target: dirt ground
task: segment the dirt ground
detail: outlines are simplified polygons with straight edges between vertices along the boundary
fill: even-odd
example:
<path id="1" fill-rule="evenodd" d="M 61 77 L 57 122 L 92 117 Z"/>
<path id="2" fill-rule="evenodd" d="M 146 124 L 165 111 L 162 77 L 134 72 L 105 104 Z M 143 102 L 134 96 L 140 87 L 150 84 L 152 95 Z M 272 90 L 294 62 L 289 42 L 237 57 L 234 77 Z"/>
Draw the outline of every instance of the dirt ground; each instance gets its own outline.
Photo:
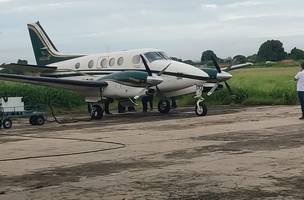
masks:
<path id="1" fill-rule="evenodd" d="M 41 127 L 32 127 L 23 120 L 16 122 L 11 130 L 0 130 L 0 200 L 43 199 L 47 200 L 54 199 L 107 199 L 111 200 L 146 199 L 184 199 L 188 200 L 207 199 L 304 199 L 304 122 L 298 119 L 299 107 L 276 106 L 274 107 L 219 107 L 210 109 L 210 116 L 201 118 L 196 117 L 191 108 L 180 108 L 167 115 L 161 115 L 155 112 L 145 114 L 139 113 L 115 114 L 105 118 L 101 121 L 87 121 L 85 117 L 77 116 L 83 120 L 74 123 L 62 124 L 51 122 Z"/>

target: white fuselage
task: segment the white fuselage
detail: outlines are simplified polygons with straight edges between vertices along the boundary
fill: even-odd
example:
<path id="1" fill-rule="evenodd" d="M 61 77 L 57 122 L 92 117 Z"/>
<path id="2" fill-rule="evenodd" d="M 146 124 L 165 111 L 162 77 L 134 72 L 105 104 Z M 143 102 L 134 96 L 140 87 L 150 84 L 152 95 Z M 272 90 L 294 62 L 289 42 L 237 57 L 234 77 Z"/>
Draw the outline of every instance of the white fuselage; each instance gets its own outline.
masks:
<path id="1" fill-rule="evenodd" d="M 142 61 L 138 55 L 144 55 L 148 63 L 153 74 L 157 74 L 165 68 L 168 64 L 172 64 L 164 71 L 167 72 L 161 75 L 163 82 L 157 85 L 163 96 L 170 93 L 170 96 L 174 96 L 174 92 L 197 85 L 202 85 L 206 81 L 190 78 L 193 77 L 209 77 L 206 73 L 194 66 L 172 60 L 164 55 L 163 59 L 157 59 L 153 60 L 144 54 L 150 52 L 164 52 L 156 49 L 141 49 L 137 50 L 132 50 L 98 54 L 85 56 L 61 62 L 50 64 L 57 67 L 57 71 L 47 75 L 60 78 L 79 80 L 96 80 L 115 72 L 130 70 L 137 70 L 146 71 Z M 128 86 L 113 82 L 110 83 L 103 91 L 103 97 L 120 98 L 127 98 L 136 96 L 143 89 Z M 82 91 L 81 93 L 88 97 L 92 97 L 100 95 L 93 91 Z M 77 90 L 77 88 L 70 88 L 73 90 Z"/>

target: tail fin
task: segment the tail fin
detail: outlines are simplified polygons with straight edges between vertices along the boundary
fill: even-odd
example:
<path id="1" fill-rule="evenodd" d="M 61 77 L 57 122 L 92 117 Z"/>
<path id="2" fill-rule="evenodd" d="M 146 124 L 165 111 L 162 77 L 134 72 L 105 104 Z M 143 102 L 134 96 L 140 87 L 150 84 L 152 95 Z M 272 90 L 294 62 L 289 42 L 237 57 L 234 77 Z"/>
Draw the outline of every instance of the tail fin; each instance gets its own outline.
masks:
<path id="1" fill-rule="evenodd" d="M 42 27 L 39 22 L 37 22 L 32 24 L 28 24 L 28 28 L 31 39 L 32 45 L 34 51 L 35 57 L 37 64 L 42 66 L 45 65 L 51 64 L 57 62 L 63 61 L 83 56 L 81 55 L 64 55 L 59 52 Z"/>

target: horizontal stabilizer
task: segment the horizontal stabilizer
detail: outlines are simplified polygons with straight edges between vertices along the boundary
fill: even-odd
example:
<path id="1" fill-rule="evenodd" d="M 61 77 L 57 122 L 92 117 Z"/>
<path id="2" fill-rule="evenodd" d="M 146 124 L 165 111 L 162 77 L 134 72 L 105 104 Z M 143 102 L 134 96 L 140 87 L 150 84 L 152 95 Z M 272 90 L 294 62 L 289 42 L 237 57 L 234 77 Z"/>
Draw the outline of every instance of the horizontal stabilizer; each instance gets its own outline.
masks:
<path id="1" fill-rule="evenodd" d="M 30 65 L 24 64 L 20 64 L 10 63 L 12 64 L 8 64 L 0 65 L 1 68 L 9 69 L 13 70 L 18 73 L 29 74 L 35 74 L 48 73 L 53 72 L 58 69 L 57 68 L 57 67 L 48 66 Z"/>

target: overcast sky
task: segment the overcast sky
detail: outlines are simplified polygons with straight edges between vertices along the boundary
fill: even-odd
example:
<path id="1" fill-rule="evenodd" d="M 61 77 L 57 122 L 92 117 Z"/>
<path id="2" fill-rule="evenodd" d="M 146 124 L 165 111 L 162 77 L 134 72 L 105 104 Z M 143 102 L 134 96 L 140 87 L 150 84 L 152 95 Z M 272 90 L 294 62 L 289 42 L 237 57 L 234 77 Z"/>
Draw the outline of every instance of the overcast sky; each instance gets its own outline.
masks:
<path id="1" fill-rule="evenodd" d="M 198 60 L 202 51 L 212 49 L 222 58 L 239 54 L 250 55 L 256 53 L 260 44 L 267 39 L 278 39 L 282 41 L 287 52 L 296 46 L 304 49 L 304 1 L 300 0 L 16 0 L 15 0 L 0 0 L 0 62 L 12 62 L 19 58 L 27 59 L 34 64 L 33 54 L 26 24 L 39 20 L 46 31 L 59 50 L 69 53 L 82 53 L 86 54 L 137 48 L 157 48 L 165 50 L 170 56 Z"/>

